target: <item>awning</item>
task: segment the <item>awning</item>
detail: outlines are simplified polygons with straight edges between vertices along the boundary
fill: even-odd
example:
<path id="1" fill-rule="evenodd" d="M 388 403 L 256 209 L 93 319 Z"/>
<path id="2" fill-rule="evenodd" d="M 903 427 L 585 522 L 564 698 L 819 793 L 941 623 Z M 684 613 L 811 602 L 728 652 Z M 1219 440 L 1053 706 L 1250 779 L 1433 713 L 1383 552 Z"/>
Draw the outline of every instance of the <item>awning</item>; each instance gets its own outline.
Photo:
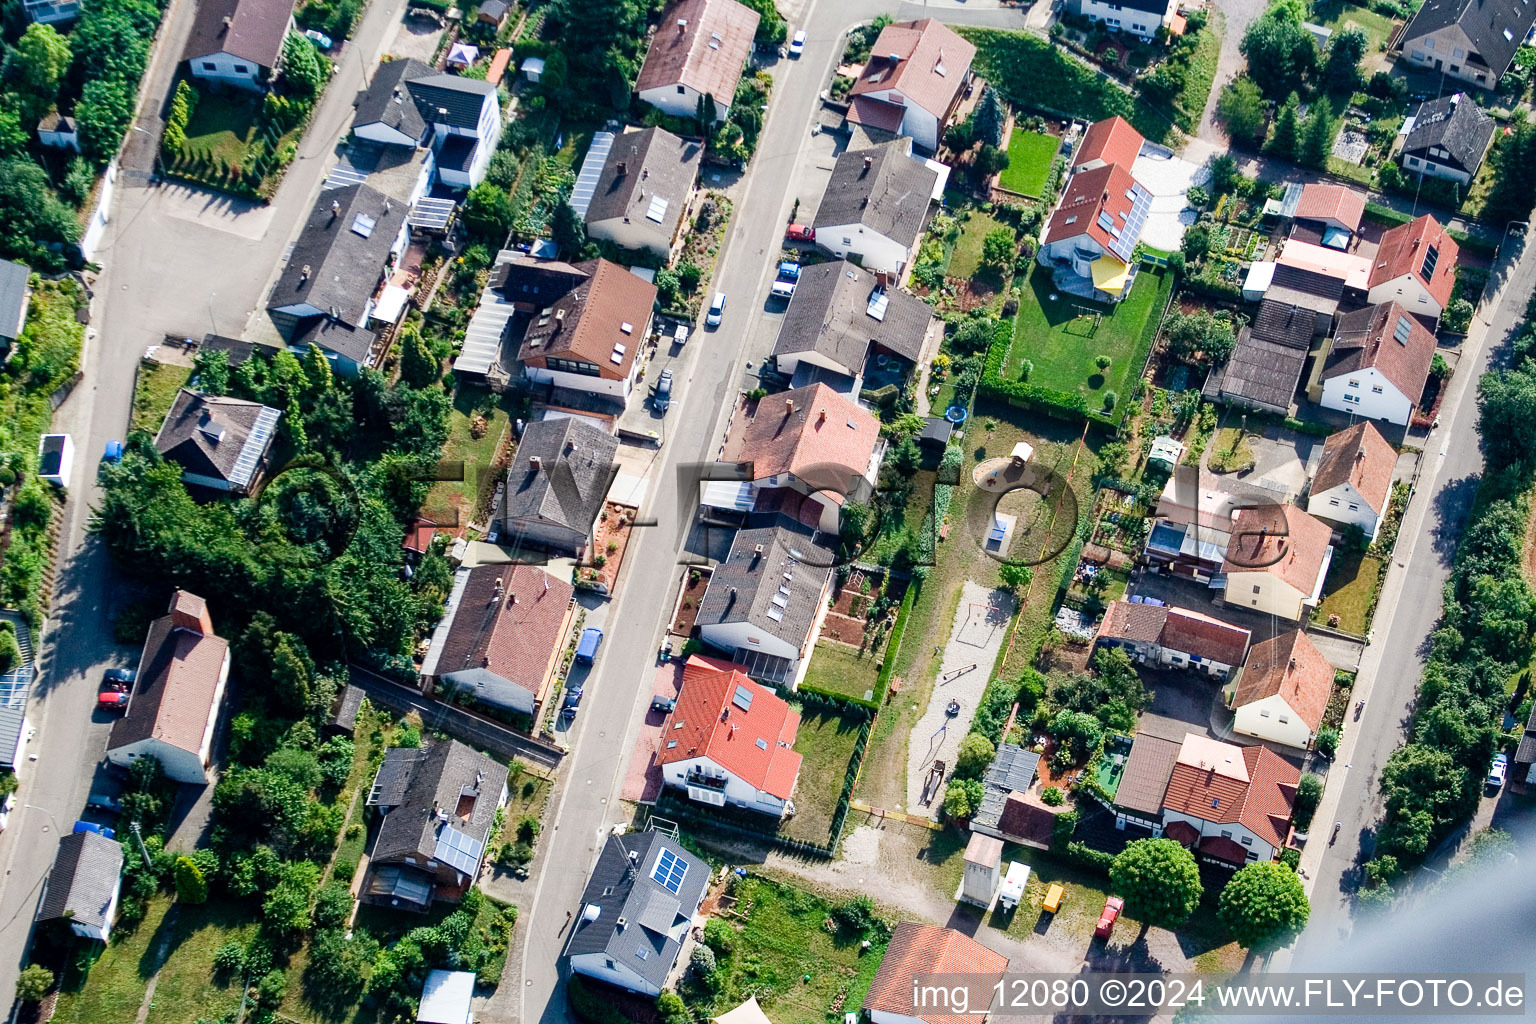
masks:
<path id="1" fill-rule="evenodd" d="M 746 513 L 751 512 L 755 505 L 758 487 L 751 481 L 711 480 L 702 483 L 700 502 L 706 506 Z"/>
<path id="2" fill-rule="evenodd" d="M 1351 237 L 1351 232 L 1339 226 L 1329 226 L 1323 233 L 1323 244 L 1329 247 L 1347 251 Z"/>
<path id="3" fill-rule="evenodd" d="M 1096 288 L 1102 291 L 1117 294 L 1123 290 L 1128 282 L 1129 270 L 1128 266 L 1115 257 L 1103 255 L 1091 263 L 1092 277 Z"/>
<path id="4" fill-rule="evenodd" d="M 394 285 L 386 285 L 371 315 L 371 319 L 385 323 L 393 324 L 398 321 L 409 298 L 409 294 L 404 288 Z"/>
<path id="5" fill-rule="evenodd" d="M 712 1018 L 713 1024 L 771 1024 L 770 1020 L 762 1010 L 754 997 L 750 997 L 747 1001 L 731 1010 Z"/>

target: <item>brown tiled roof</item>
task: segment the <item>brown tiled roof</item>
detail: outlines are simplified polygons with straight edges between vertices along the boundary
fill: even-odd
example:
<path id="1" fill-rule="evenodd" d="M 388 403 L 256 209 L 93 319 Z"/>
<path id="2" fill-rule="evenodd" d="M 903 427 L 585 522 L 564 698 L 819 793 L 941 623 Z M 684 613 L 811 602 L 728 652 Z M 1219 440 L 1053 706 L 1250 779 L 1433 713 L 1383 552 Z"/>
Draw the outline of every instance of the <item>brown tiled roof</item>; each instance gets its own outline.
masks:
<path id="1" fill-rule="evenodd" d="M 1317 495 L 1349 482 L 1373 511 L 1380 517 L 1387 509 L 1398 454 L 1370 421 L 1362 421 L 1354 426 L 1331 435 L 1326 439 L 1320 462 L 1313 478 L 1311 493 Z"/>
<path id="2" fill-rule="evenodd" d="M 1234 840 L 1218 835 L 1203 837 L 1197 845 L 1200 853 L 1216 857 L 1227 862 L 1240 865 L 1247 862 L 1247 849 Z"/>
<path id="3" fill-rule="evenodd" d="M 1233 707 L 1241 707 L 1278 694 L 1314 733 L 1321 725 L 1333 687 L 1334 669 L 1303 631 L 1296 629 L 1255 645 L 1248 655 L 1233 702 Z"/>
<path id="4" fill-rule="evenodd" d="M 1159 643 L 1168 610 L 1167 606 L 1148 605 L 1120 600 L 1109 603 L 1098 632 L 1098 638 L 1122 639 L 1145 643 Z"/>
<path id="5" fill-rule="evenodd" d="M 975 53 L 975 47 L 939 21 L 929 18 L 884 26 L 873 46 L 870 57 L 850 94 L 856 99 L 865 94 L 894 89 L 904 96 L 908 104 L 915 105 L 943 119 L 962 88 Z"/>
<path id="6" fill-rule="evenodd" d="M 914 1016 L 912 988 L 914 977 L 919 974 L 954 973 L 1001 976 L 1008 967 L 1008 958 L 954 929 L 908 921 L 897 925 L 863 1003 L 863 1010 L 882 1011 L 905 1016 Z M 924 1013 L 918 1019 L 934 1024 L 948 1024 L 975 1020 L 974 1016 Z"/>
<path id="7" fill-rule="evenodd" d="M 898 132 L 905 116 L 905 108 L 894 103 L 868 96 L 854 96 L 847 116 L 848 121 L 894 134 Z"/>
<path id="8" fill-rule="evenodd" d="M 634 87 L 637 92 L 683 84 L 724 104 L 732 102 L 743 67 L 751 52 L 760 15 L 734 0 L 679 0 L 665 9 Z"/>
<path id="9" fill-rule="evenodd" d="M 830 485 L 832 472 L 825 468 L 816 474 L 817 467 L 835 467 L 838 473 L 851 472 L 853 477 L 835 482 L 846 486 L 865 473 L 878 440 L 878 424 L 866 410 L 824 384 L 819 383 L 762 398 L 751 418 L 728 439 L 722 462 L 752 462 L 754 480 L 788 473 L 801 478 L 808 471 L 819 478 L 816 482 Z"/>
<path id="10" fill-rule="evenodd" d="M 1187 847 L 1193 845 L 1199 841 L 1200 835 L 1199 830 L 1189 823 L 1182 820 L 1175 820 L 1167 825 L 1164 829 L 1164 837 L 1169 838 Z"/>
<path id="11" fill-rule="evenodd" d="M 1114 800 L 1115 805 L 1154 816 L 1161 812 L 1170 777 L 1179 754 L 1180 743 L 1143 732 L 1138 732 L 1134 738 Z"/>
<path id="12" fill-rule="evenodd" d="M 719 663 L 691 656 L 685 667 L 682 686 L 676 706 L 661 730 L 663 744 L 657 760 L 662 765 L 704 756 L 757 789 L 784 800 L 792 795 L 803 757 L 793 749 L 801 716 L 772 691 L 750 680 L 740 666 L 719 667 Z"/>
<path id="13" fill-rule="evenodd" d="M 1089 126 L 1073 158 L 1073 167 L 1092 161 L 1102 160 L 1105 164 L 1119 164 L 1129 173 L 1144 141 L 1143 136 L 1125 120 L 1117 115 Z"/>
<path id="14" fill-rule="evenodd" d="M 1362 193 L 1342 185 L 1321 183 L 1309 183 L 1303 187 L 1295 215 L 1295 219 L 1321 220 L 1339 224 L 1352 232 L 1357 231 L 1364 213 L 1366 199 Z"/>
<path id="15" fill-rule="evenodd" d="M 531 565 L 482 565 L 467 570 L 465 585 L 434 667 L 438 676 L 470 668 L 485 668 L 537 696 L 551 668 L 555 666 L 567 638 L 564 626 L 574 591 L 571 584 Z"/>
<path id="16" fill-rule="evenodd" d="M 644 339 L 657 293 L 655 286 L 606 258 L 576 263 L 575 268 L 588 276 L 547 306 L 548 316 L 537 310 L 524 336 L 520 357 L 528 365 L 546 368 L 548 358 L 577 359 L 598 366 L 601 377 L 622 380 L 628 376 Z"/>
<path id="17" fill-rule="evenodd" d="M 1325 380 L 1374 366 L 1408 401 L 1416 404 L 1422 394 L 1436 350 L 1436 339 L 1418 318 L 1410 315 L 1395 302 L 1386 302 L 1352 312 L 1342 317 L 1321 379 Z"/>
<path id="18" fill-rule="evenodd" d="M 228 649 L 227 639 L 191 628 L 195 623 L 208 621 L 202 599 L 178 590 L 169 613 L 151 622 L 139 665 L 136 684 L 125 716 L 113 724 L 108 747 L 114 750 L 152 737 L 192 753 L 199 752 L 208 723 L 218 710 L 214 702 Z"/>
<path id="19" fill-rule="evenodd" d="M 1101 213 L 1107 213 L 1117 227 L 1125 224 L 1135 202 L 1128 194 L 1135 183 L 1126 166 L 1111 164 L 1078 172 L 1069 179 L 1063 199 L 1049 222 L 1044 239 L 1047 243 L 1086 234 L 1093 238 L 1104 250 L 1109 251 L 1113 242 L 1117 241 L 1099 221 Z"/>
<path id="20" fill-rule="evenodd" d="M 1442 308 L 1449 301 L 1454 283 L 1454 270 L 1459 254 L 1459 247 L 1434 217 L 1427 214 L 1410 223 L 1391 228 L 1382 235 L 1369 281 L 1370 288 L 1410 273 L 1416 278 Z M 1427 279 L 1423 273 L 1426 253 L 1431 246 L 1438 252 L 1431 274 Z"/>
<path id="21" fill-rule="evenodd" d="M 193 26 L 183 53 L 183 59 L 188 60 L 224 52 L 270 69 L 277 65 L 285 41 L 295 0 L 200 0 Z"/>
<path id="22" fill-rule="evenodd" d="M 1249 631 L 1195 611 L 1167 606 L 1139 604 L 1118 600 L 1109 604 L 1098 635 L 1102 637 L 1158 644 L 1166 648 L 1230 665 L 1240 665 L 1250 639 Z"/>
<path id="23" fill-rule="evenodd" d="M 1262 746 L 1240 747 L 1193 734 L 1187 734 L 1172 772 L 1164 800 L 1164 807 L 1216 824 L 1241 823 L 1259 837 L 1277 847 L 1284 844 L 1300 771 L 1275 753 Z"/>
<path id="24" fill-rule="evenodd" d="M 1305 594 L 1312 595 L 1331 541 L 1331 528 L 1294 505 L 1246 509 L 1235 513 L 1234 528 L 1222 569 L 1224 573 L 1267 572 Z"/>
<path id="25" fill-rule="evenodd" d="M 998 821 L 997 830 L 1011 840 L 1030 843 L 1044 847 L 1050 847 L 1052 843 L 1056 813 L 1027 799 L 1025 794 L 1015 791 L 1006 796 Z"/>

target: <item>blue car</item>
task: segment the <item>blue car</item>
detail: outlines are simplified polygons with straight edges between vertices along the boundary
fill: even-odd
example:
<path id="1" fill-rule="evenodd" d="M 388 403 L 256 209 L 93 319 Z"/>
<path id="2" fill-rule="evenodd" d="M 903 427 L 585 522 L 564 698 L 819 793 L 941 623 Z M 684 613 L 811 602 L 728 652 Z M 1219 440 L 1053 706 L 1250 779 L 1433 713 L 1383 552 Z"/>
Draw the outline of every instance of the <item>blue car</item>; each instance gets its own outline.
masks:
<path id="1" fill-rule="evenodd" d="M 75 823 L 73 830 L 74 833 L 96 833 L 108 839 L 115 839 L 116 835 L 113 829 L 87 821 L 80 820 Z"/>
<path id="2" fill-rule="evenodd" d="M 591 665 L 594 661 L 603 638 L 603 631 L 595 626 L 585 629 L 580 639 L 575 656 L 575 661 L 580 664 Z"/>

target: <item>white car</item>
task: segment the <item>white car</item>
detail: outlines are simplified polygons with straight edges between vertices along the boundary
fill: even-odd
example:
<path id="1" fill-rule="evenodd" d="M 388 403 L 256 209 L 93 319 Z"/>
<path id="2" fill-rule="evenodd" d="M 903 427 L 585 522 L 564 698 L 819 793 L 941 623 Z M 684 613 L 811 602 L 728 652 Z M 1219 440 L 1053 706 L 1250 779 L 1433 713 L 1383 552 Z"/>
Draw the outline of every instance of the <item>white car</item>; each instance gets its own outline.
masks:
<path id="1" fill-rule="evenodd" d="M 799 30 L 794 33 L 789 46 L 789 54 L 793 57 L 798 58 L 803 52 L 806 40 L 806 32 L 803 30 Z"/>
<path id="2" fill-rule="evenodd" d="M 8 826 L 8 822 L 9 816 L 15 805 L 16 801 L 16 795 L 14 792 L 7 795 L 2 803 L 0 803 L 0 832 L 3 832 Z"/>
<path id="3" fill-rule="evenodd" d="M 711 327 L 717 327 L 722 323 L 723 311 L 726 301 L 726 296 L 724 292 L 716 292 L 706 315 L 706 324 Z"/>
<path id="4" fill-rule="evenodd" d="M 1500 753 L 1494 758 L 1485 782 L 1488 789 L 1496 789 L 1501 788 L 1506 779 L 1508 760 L 1506 754 Z"/>

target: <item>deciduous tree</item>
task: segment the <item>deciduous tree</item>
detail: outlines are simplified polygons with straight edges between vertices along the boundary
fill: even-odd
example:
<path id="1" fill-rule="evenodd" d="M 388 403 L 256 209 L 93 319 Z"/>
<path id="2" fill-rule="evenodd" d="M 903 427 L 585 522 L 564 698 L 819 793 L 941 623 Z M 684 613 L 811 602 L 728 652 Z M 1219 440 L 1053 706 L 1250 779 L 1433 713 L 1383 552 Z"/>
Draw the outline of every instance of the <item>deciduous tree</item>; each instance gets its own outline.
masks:
<path id="1" fill-rule="evenodd" d="M 1198 905 L 1203 892 L 1197 865 L 1190 852 L 1172 839 L 1144 839 L 1130 843 L 1114 860 L 1109 870 L 1114 892 L 1125 899 L 1127 914 L 1142 922 L 1142 937 L 1150 927 L 1174 928 L 1183 923 Z"/>
<path id="2" fill-rule="evenodd" d="M 1268 97 L 1277 100 L 1301 88 L 1307 75 L 1315 69 L 1317 58 L 1316 46 L 1312 34 L 1291 8 L 1281 5 L 1272 8 L 1248 26 L 1239 47 L 1248 62 L 1248 74 Z"/>
<path id="3" fill-rule="evenodd" d="M 1219 894 L 1218 915 L 1222 923 L 1241 945 L 1252 950 L 1264 952 L 1287 945 L 1306 925 L 1311 910 L 1301 882 L 1294 870 L 1275 862 L 1256 862 L 1245 866 L 1236 873 Z"/>
<path id="4" fill-rule="evenodd" d="M 1224 124 L 1228 135 L 1235 141 L 1251 142 L 1258 137 L 1265 125 L 1265 111 L 1263 94 L 1256 83 L 1249 77 L 1237 77 L 1224 89 L 1218 101 L 1217 113 Z M 1217 192 L 1224 190 L 1218 187 Z"/>

